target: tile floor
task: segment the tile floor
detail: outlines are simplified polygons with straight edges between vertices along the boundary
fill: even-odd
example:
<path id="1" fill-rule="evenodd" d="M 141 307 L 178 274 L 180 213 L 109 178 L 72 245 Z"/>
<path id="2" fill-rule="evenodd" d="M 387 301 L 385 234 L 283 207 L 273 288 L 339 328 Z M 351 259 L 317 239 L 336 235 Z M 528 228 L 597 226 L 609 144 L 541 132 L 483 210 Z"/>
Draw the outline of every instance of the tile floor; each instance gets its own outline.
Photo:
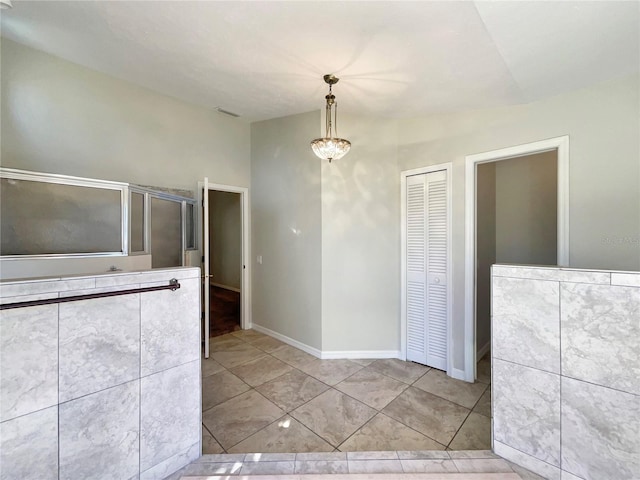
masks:
<path id="1" fill-rule="evenodd" d="M 246 329 L 210 339 L 210 358 L 203 361 L 203 454 L 260 452 L 265 453 L 450 450 L 490 450 L 490 365 L 487 357 L 478 364 L 478 383 L 470 384 L 447 377 L 443 372 L 413 363 L 396 360 L 322 360 L 256 331 Z"/>

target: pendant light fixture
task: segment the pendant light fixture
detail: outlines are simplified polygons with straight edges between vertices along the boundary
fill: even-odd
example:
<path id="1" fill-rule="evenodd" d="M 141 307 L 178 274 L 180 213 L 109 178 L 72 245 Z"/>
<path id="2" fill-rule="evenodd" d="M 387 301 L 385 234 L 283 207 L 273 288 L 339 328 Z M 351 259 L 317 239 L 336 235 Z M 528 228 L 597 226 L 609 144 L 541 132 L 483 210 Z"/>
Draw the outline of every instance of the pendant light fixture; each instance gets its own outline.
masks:
<path id="1" fill-rule="evenodd" d="M 325 137 L 314 139 L 311 143 L 311 147 L 316 156 L 322 159 L 330 162 L 334 159 L 340 159 L 348 153 L 351 147 L 351 143 L 345 139 L 333 137 L 334 131 L 337 136 L 337 105 L 335 97 L 332 93 L 332 87 L 340 80 L 332 74 L 328 74 L 323 77 L 325 82 L 329 85 L 329 94 L 325 96 L 326 102 L 326 126 Z M 332 122 L 332 109 L 333 111 L 334 122 Z"/>

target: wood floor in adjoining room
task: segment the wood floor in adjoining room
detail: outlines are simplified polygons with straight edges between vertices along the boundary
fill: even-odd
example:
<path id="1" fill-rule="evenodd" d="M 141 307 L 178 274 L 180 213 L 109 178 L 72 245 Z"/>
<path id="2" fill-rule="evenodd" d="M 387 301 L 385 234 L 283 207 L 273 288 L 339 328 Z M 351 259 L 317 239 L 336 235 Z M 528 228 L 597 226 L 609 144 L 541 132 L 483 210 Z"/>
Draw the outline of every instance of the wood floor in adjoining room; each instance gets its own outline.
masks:
<path id="1" fill-rule="evenodd" d="M 431 450 L 490 450 L 490 366 L 488 356 L 478 363 L 478 382 L 471 384 L 447 377 L 445 373 L 417 364 L 393 359 L 321 360 L 275 339 L 252 330 L 242 330 L 210 339 L 210 358 L 203 361 L 203 453 L 304 452 Z"/>
<path id="2" fill-rule="evenodd" d="M 214 337 L 226 334 L 235 331 L 240 330 L 240 305 L 241 293 L 231 290 L 211 285 L 210 290 L 210 337 Z"/>

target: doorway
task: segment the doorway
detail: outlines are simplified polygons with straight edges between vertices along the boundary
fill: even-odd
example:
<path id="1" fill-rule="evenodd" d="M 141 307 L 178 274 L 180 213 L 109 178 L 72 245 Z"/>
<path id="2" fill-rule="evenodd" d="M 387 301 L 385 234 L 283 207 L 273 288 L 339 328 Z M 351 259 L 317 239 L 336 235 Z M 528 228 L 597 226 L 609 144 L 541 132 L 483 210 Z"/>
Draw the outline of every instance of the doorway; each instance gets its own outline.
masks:
<path id="1" fill-rule="evenodd" d="M 544 265 L 568 265 L 568 136 L 552 139 L 467 157 L 466 174 L 466 270 L 465 319 L 465 366 L 464 379 L 471 382 L 476 380 L 476 363 L 489 351 L 491 336 L 491 290 L 490 266 L 497 263 Z"/>
<path id="2" fill-rule="evenodd" d="M 237 330 L 241 328 L 240 316 L 242 291 L 241 287 L 242 271 L 242 225 L 241 194 L 233 192 L 214 190 L 209 190 L 208 194 L 209 210 L 209 260 L 210 320 L 210 337 L 219 336 Z"/>
<path id="3" fill-rule="evenodd" d="M 209 338 L 231 332 L 238 329 L 251 329 L 250 302 L 249 225 L 249 193 L 247 188 L 215 184 L 210 184 L 206 177 L 198 189 L 201 199 L 202 250 L 203 308 L 203 338 L 205 358 L 209 358 Z"/>

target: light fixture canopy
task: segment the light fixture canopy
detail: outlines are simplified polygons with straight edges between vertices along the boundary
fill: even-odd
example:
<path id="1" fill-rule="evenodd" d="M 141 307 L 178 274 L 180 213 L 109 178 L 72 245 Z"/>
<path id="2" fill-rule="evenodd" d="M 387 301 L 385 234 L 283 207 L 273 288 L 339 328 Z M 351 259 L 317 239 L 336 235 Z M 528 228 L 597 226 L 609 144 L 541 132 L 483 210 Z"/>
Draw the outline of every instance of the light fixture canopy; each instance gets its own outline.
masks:
<path id="1" fill-rule="evenodd" d="M 335 159 L 339 159 L 345 156 L 349 151 L 351 147 L 351 143 L 347 140 L 333 136 L 334 131 L 337 136 L 337 104 L 335 97 L 332 93 L 332 87 L 340 80 L 332 74 L 328 74 L 323 76 L 325 83 L 329 84 L 329 93 L 325 96 L 326 102 L 326 126 L 325 137 L 321 138 L 317 138 L 311 141 L 311 147 L 316 156 L 321 159 L 331 161 Z M 332 122 L 332 112 L 334 117 Z"/>

